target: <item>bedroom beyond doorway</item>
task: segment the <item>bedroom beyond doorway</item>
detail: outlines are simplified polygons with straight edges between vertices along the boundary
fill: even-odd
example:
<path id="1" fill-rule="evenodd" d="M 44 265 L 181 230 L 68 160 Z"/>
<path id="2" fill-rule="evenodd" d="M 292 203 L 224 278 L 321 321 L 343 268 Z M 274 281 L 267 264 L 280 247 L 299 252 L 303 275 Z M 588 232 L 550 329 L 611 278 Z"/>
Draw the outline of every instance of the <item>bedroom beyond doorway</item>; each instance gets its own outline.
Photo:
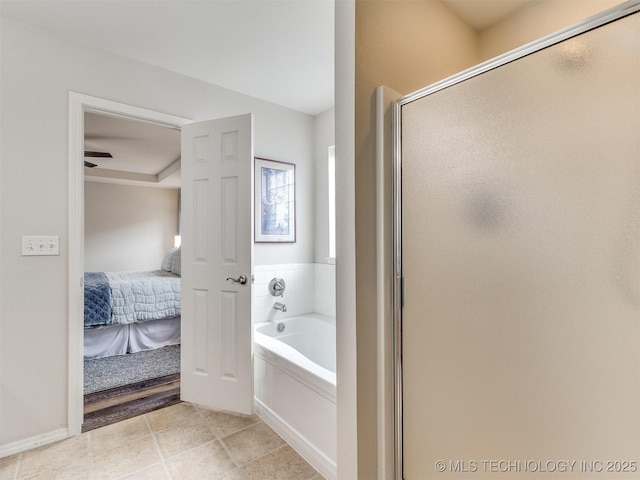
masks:
<path id="1" fill-rule="evenodd" d="M 180 397 L 181 256 L 178 241 L 180 232 L 180 130 L 144 121 L 87 111 L 84 115 L 84 236 L 84 417 L 82 431 L 90 430 L 177 403 Z"/>

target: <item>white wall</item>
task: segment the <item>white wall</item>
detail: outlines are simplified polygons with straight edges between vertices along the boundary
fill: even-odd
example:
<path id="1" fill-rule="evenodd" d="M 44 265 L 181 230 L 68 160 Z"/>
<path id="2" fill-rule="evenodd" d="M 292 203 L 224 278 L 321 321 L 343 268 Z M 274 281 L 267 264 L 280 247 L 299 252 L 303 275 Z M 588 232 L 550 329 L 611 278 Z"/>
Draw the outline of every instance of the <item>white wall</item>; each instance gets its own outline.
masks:
<path id="1" fill-rule="evenodd" d="M 1 47 L 2 68 L 0 75 L 1 125 L 1 193 L 0 350 L 0 446 L 7 451 L 21 442 L 28 442 L 40 435 L 64 431 L 67 424 L 68 360 L 68 252 L 67 248 L 68 210 L 68 96 L 71 91 L 108 99 L 195 120 L 202 120 L 254 112 L 255 152 L 257 156 L 298 163 L 298 243 L 255 247 L 256 263 L 277 263 L 286 256 L 287 262 L 308 263 L 313 261 L 313 199 L 304 192 L 312 192 L 314 119 L 310 116 L 125 58 L 76 46 L 3 17 L 1 27 Z M 52 257 L 20 257 L 20 236 L 39 235 L 60 235 L 60 255 Z"/>
<path id="2" fill-rule="evenodd" d="M 313 138 L 308 138 L 310 148 L 303 155 L 290 153 L 279 155 L 260 154 L 261 150 L 256 146 L 254 154 L 258 157 L 296 164 L 295 173 L 296 243 L 256 243 L 254 249 L 254 265 L 275 264 L 304 263 L 312 262 L 314 257 L 315 227 L 314 223 L 315 205 L 315 193 L 314 182 L 315 168 L 313 156 Z M 287 132 L 281 132 L 280 136 L 285 144 L 289 141 Z M 257 125 L 254 131 L 258 131 Z"/>
<path id="3" fill-rule="evenodd" d="M 175 189 L 140 187 L 97 182 L 85 182 L 84 192 L 85 206 L 85 271 L 125 271 L 156 270 L 160 268 L 161 261 L 168 250 L 174 246 L 174 236 L 178 234 L 178 203 L 179 191 Z"/>

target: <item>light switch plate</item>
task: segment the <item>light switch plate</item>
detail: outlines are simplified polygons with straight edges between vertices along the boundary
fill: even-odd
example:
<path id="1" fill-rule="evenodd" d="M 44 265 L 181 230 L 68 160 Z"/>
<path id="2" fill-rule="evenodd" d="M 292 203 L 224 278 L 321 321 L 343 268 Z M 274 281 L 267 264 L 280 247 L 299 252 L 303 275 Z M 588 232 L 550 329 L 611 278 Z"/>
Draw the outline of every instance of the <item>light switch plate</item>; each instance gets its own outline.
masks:
<path id="1" fill-rule="evenodd" d="M 28 256 L 59 255 L 59 236 L 22 236 L 22 256 Z"/>

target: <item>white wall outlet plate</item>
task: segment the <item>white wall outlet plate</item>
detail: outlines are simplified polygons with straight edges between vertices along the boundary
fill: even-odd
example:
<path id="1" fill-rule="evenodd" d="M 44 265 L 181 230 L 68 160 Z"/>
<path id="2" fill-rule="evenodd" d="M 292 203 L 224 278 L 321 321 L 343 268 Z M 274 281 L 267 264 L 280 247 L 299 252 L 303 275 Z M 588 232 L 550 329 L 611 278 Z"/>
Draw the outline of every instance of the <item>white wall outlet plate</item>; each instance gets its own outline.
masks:
<path id="1" fill-rule="evenodd" d="M 21 244 L 22 248 L 22 256 L 38 256 L 59 255 L 59 236 L 22 236 L 22 240 Z"/>

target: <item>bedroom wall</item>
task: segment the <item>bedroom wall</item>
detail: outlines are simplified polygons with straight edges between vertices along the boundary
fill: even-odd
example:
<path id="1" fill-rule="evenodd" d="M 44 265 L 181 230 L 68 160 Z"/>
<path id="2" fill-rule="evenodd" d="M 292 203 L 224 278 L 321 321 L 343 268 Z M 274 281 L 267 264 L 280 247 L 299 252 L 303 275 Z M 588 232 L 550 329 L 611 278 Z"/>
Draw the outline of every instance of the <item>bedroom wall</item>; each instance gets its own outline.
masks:
<path id="1" fill-rule="evenodd" d="M 289 245 L 255 246 L 255 263 L 312 263 L 314 258 L 313 196 L 313 150 L 314 120 L 311 116 L 115 55 L 80 47 L 3 17 L 0 31 L 2 67 L 0 74 L 1 127 L 0 204 L 0 257 L 0 454 L 22 445 L 64 434 L 67 424 L 68 362 L 68 234 L 68 94 L 72 91 L 197 120 L 216 118 L 253 112 L 255 155 L 297 163 L 299 193 L 299 242 Z M 60 255 L 48 257 L 22 257 L 19 252 L 21 235 L 60 235 Z"/>
<path id="2" fill-rule="evenodd" d="M 158 270 L 164 256 L 174 245 L 174 236 L 178 234 L 178 216 L 179 190 L 175 189 L 144 187 L 85 181 L 84 187 L 85 209 L 85 271 L 123 271 Z"/>

